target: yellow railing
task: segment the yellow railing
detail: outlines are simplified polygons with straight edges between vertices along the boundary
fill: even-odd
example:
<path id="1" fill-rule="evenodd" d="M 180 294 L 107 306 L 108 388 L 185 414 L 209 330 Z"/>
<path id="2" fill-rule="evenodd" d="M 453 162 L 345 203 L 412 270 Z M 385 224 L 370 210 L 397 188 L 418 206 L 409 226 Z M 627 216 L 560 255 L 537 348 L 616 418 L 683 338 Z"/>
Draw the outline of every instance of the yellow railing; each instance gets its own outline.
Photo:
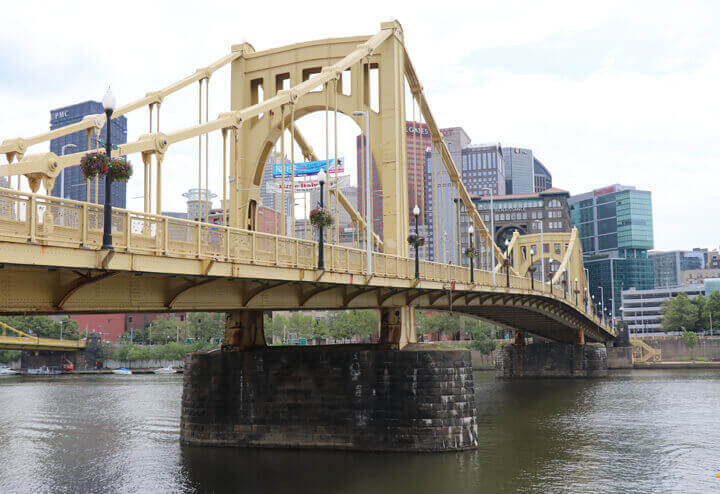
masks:
<path id="1" fill-rule="evenodd" d="M 114 250 L 180 258 L 213 259 L 246 264 L 313 269 L 317 266 L 317 242 L 265 233 L 117 208 L 113 208 L 112 215 L 113 246 Z M 50 245 L 99 249 L 102 243 L 103 206 L 96 204 L 0 188 L 0 241 L 28 242 Z M 593 314 L 590 305 L 575 297 L 570 289 L 566 294 L 561 287 L 535 282 L 533 291 L 530 278 L 510 275 L 508 288 L 524 290 L 554 298 L 574 307 L 600 326 L 601 320 Z M 325 269 L 339 273 L 366 274 L 366 251 L 338 245 L 325 244 Z M 415 275 L 414 259 L 373 252 L 373 275 L 412 280 Z M 469 269 L 462 266 L 420 260 L 420 280 L 468 284 L 470 280 Z M 506 272 L 497 272 L 494 285 L 491 271 L 474 270 L 474 286 L 502 291 L 508 284 Z"/>
<path id="2" fill-rule="evenodd" d="M 67 350 L 73 350 L 84 349 L 86 345 L 84 340 L 64 340 L 34 336 L 19 330 L 5 323 L 0 322 L 0 349 L 15 349 L 20 350 L 27 349 L 31 350 L 36 349 Z M 11 335 L 7 335 L 9 329 Z"/>

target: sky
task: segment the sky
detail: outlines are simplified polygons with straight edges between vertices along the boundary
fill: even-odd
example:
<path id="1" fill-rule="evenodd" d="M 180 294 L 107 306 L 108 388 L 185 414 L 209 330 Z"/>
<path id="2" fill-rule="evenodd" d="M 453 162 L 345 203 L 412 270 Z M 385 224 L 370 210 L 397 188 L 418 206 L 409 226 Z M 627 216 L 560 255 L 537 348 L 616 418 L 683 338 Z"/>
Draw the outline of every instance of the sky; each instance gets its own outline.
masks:
<path id="1" fill-rule="evenodd" d="M 716 28 L 720 3 L 711 1 L 651 2 L 510 1 L 506 2 L 312 2 L 307 4 L 276 1 L 268 11 L 266 2 L 205 2 L 185 5 L 179 2 L 137 2 L 129 0 L 106 9 L 98 2 L 12 2 L 3 6 L 4 29 L 0 29 L 0 139 L 31 136 L 49 129 L 49 110 L 89 99 L 100 100 L 109 84 L 121 105 L 165 86 L 226 55 L 232 45 L 248 40 L 258 51 L 306 40 L 376 33 L 381 22 L 396 18 L 402 24 L 408 49 L 439 127 L 462 126 L 473 141 L 531 148 L 552 173 L 554 185 L 577 194 L 618 182 L 653 192 L 655 249 L 717 248 L 720 243 L 720 149 L 718 145 L 720 105 L 720 33 Z M 163 210 L 185 210 L 182 192 L 197 185 L 197 144 L 195 140 L 170 147 L 164 162 Z M 168 132 L 197 123 L 197 88 L 197 84 L 167 98 L 161 108 L 161 131 Z M 210 81 L 210 119 L 229 108 L 229 69 L 222 69 Z M 351 172 L 354 168 L 356 127 L 344 117 L 339 130 L 340 150 Z M 323 115 L 315 114 L 298 123 L 316 149 L 324 152 Z M 210 136 L 210 189 L 221 188 L 220 136 Z M 147 109 L 128 114 L 129 140 L 147 132 Z M 128 206 L 141 210 L 142 174 L 136 173 L 129 183 Z M 32 147 L 28 153 L 48 152 L 48 143 Z"/>

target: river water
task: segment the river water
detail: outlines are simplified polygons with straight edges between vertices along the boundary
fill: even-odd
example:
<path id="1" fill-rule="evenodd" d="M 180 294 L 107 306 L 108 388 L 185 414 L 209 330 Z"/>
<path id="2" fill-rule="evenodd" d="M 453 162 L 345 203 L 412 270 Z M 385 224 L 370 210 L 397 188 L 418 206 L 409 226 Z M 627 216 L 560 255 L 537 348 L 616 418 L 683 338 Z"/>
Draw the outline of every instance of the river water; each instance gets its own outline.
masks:
<path id="1" fill-rule="evenodd" d="M 0 379 L 0 492 L 133 492 L 366 493 L 570 492 L 720 492 L 720 435 L 720 373 L 714 371 L 676 370 L 670 371 L 619 371 L 606 379 L 588 380 L 499 381 L 492 372 L 475 372 L 480 448 L 474 452 L 426 455 L 276 450 L 252 450 L 183 447 L 178 442 L 182 376 L 61 376 L 50 378 L 11 377 Z"/>

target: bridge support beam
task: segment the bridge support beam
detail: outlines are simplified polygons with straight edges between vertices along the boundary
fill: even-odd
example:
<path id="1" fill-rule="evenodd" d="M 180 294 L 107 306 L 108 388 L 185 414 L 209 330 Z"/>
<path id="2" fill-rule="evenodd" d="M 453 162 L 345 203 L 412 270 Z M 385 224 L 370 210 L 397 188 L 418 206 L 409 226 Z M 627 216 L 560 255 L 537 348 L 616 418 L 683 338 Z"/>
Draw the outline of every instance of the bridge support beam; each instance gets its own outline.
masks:
<path id="1" fill-rule="evenodd" d="M 267 347 L 264 333 L 263 320 L 263 311 L 255 310 L 240 310 L 226 313 L 225 332 L 222 347 L 222 351 L 239 351 L 246 350 L 257 347 Z"/>
<path id="2" fill-rule="evenodd" d="M 269 448 L 309 448 L 371 451 L 434 452 L 474 449 L 478 443 L 472 367 L 469 351 L 417 350 L 398 351 L 375 345 L 331 345 L 327 346 L 273 346 L 235 352 L 201 352 L 188 355 L 185 360 L 181 421 L 181 442 L 198 446 L 223 446 Z"/>
<path id="3" fill-rule="evenodd" d="M 415 309 L 411 306 L 401 306 L 403 307 L 381 308 L 380 329 L 380 344 L 395 349 L 401 349 L 410 343 L 417 343 L 415 327 Z"/>
<path id="4" fill-rule="evenodd" d="M 580 377 L 605 377 L 608 373 L 608 360 L 605 346 L 601 344 L 582 344 L 542 341 L 524 345 L 508 344 L 497 350 L 497 377 L 504 378 L 537 378 Z"/>

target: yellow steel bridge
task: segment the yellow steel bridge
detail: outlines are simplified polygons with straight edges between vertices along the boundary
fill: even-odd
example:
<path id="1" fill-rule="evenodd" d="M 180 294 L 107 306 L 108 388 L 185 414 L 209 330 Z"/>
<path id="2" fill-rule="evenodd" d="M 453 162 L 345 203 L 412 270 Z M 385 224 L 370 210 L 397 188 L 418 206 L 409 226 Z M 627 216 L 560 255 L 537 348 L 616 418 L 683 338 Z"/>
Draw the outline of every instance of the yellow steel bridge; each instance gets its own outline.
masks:
<path id="1" fill-rule="evenodd" d="M 64 340 L 34 336 L 16 329 L 0 321 L 1 334 L 0 335 L 0 349 L 9 350 L 38 350 L 73 351 L 84 350 L 86 345 L 84 340 Z"/>
<path id="2" fill-rule="evenodd" d="M 111 119 L 147 106 L 150 116 L 149 133 L 112 151 L 113 156 L 140 154 L 144 168 L 144 212 L 112 208 L 112 249 L 102 249 L 103 206 L 92 202 L 89 183 L 87 201 L 80 202 L 37 193 L 41 184 L 50 191 L 61 169 L 77 164 L 86 152 L 58 156 L 52 153 L 28 154 L 31 146 L 78 131 L 97 134 L 107 117 L 93 114 L 78 123 L 30 137 L 5 140 L 0 147 L 9 164 L 0 165 L 0 176 L 25 177 L 33 193 L 0 188 L 0 286 L 4 286 L 0 314 L 171 311 L 228 311 L 225 346 L 239 349 L 263 343 L 261 310 L 375 308 L 383 310 L 381 340 L 400 347 L 415 340 L 413 308 L 453 310 L 481 317 L 511 328 L 566 342 L 603 341 L 614 338 L 614 330 L 596 316 L 587 298 L 588 288 L 577 231 L 540 235 L 517 235 L 505 250 L 498 247 L 474 205 L 436 123 L 419 78 L 405 48 L 399 22 L 383 23 L 375 35 L 311 41 L 257 52 L 249 43 L 233 46 L 230 54 L 177 82 L 114 110 Z M 296 120 L 314 112 L 326 112 L 325 159 L 337 158 L 337 143 L 332 152 L 328 130 L 340 112 L 355 120 L 365 136 L 381 183 L 383 207 L 383 239 L 336 187 L 327 198 L 331 212 L 343 207 L 365 231 L 370 249 L 339 245 L 338 230 L 329 229 L 323 256 L 324 269 L 318 269 L 318 243 L 286 231 L 283 207 L 280 235 L 257 232 L 259 191 L 269 154 L 277 147 L 295 163 L 295 145 L 308 160 L 318 157 L 300 132 Z M 408 156 L 405 137 L 406 92 L 428 128 L 450 182 L 446 191 L 457 198 L 475 230 L 475 245 L 482 254 L 473 273 L 465 267 L 422 259 L 418 278 L 406 238 L 410 230 L 409 206 L 418 201 L 408 194 Z M 222 160 L 212 166 L 223 174 L 222 198 L 229 211 L 221 225 L 198 221 L 162 216 L 164 155 L 170 145 L 191 139 L 201 140 L 213 131 L 222 134 Z M 200 110 L 211 74 L 227 64 L 231 70 L 231 106 L 213 120 L 199 112 L 199 124 L 185 129 L 160 132 L 160 108 L 166 96 L 198 82 Z M 552 279 L 544 283 L 532 281 L 533 264 L 545 256 L 560 264 Z M 379 107 L 372 109 L 370 73 L 378 69 Z M 198 188 L 202 190 L 202 155 L 198 156 Z M 457 242 L 467 242 L 467 232 Z"/>

